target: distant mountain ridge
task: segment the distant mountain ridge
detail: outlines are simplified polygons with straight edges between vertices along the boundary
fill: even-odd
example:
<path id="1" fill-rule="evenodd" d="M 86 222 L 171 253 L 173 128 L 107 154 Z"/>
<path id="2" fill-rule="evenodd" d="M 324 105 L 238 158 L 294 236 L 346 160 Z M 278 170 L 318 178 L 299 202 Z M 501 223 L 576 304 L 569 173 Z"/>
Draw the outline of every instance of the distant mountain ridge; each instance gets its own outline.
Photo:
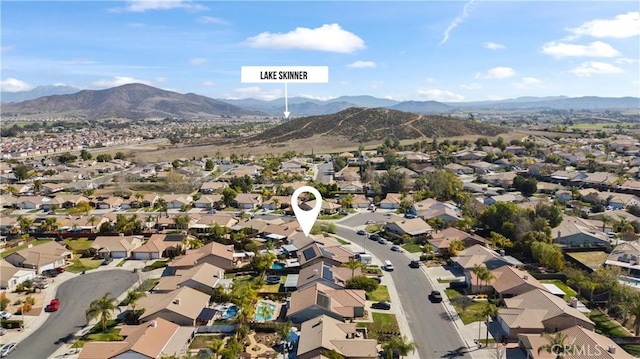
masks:
<path id="1" fill-rule="evenodd" d="M 205 118 L 215 116 L 265 115 L 259 111 L 249 110 L 224 102 L 191 93 L 183 94 L 164 90 L 142 84 L 128 84 L 103 90 L 85 90 L 72 94 L 47 96 L 18 103 L 3 104 L 2 109 L 2 116 L 43 114 L 52 115 L 65 115 L 77 117 L 98 118 L 105 118 L 112 117 L 138 119 L 154 117 Z"/>
<path id="2" fill-rule="evenodd" d="M 28 91 L 8 92 L 6 91 L 0 92 L 0 102 L 6 103 L 19 102 L 30 100 L 46 96 L 59 95 L 72 94 L 81 91 L 81 89 L 69 86 L 57 85 L 47 85 L 45 86 L 40 86 Z"/>

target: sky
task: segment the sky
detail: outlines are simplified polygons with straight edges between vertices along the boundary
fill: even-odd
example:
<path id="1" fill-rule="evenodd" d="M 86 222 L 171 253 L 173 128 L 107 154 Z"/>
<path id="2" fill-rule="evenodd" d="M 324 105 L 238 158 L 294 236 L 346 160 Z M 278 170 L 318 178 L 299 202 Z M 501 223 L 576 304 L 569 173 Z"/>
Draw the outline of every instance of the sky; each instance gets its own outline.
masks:
<path id="1" fill-rule="evenodd" d="M 11 92 L 28 90 L 40 85 L 68 85 L 83 89 L 101 89 L 136 82 L 182 93 L 194 93 L 215 98 L 254 98 L 266 100 L 284 97 L 284 85 L 273 83 L 241 83 L 240 66 L 329 66 L 328 83 L 297 83 L 288 85 L 288 96 L 328 99 L 346 95 L 369 95 L 397 100 L 476 101 L 532 96 L 640 96 L 640 4 L 636 1 L 456 1 L 254 1 L 133 0 L 129 1 L 4 1 L 0 2 L 1 90 Z"/>

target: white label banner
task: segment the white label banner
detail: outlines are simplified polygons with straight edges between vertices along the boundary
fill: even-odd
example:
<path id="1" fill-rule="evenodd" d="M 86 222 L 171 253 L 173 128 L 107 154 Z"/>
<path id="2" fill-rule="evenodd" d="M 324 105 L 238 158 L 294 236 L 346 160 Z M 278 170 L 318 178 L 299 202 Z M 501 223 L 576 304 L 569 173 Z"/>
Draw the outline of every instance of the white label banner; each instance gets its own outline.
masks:
<path id="1" fill-rule="evenodd" d="M 241 82 L 244 83 L 328 83 L 329 77 L 329 73 L 328 66 L 241 66 Z"/>

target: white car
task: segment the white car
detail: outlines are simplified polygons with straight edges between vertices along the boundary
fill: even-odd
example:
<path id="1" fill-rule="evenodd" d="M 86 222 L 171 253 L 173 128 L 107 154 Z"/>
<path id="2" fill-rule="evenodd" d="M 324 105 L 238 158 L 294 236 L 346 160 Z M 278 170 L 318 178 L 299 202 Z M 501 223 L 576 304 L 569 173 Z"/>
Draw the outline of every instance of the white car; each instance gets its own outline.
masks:
<path id="1" fill-rule="evenodd" d="M 393 251 L 400 252 L 402 252 L 402 250 L 400 246 L 398 245 L 392 245 L 390 249 Z"/>
<path id="2" fill-rule="evenodd" d="M 4 311 L 0 311 L 0 318 L 4 319 L 8 319 L 11 318 L 12 314 L 9 313 Z"/>
<path id="3" fill-rule="evenodd" d="M 11 343 L 4 345 L 0 350 L 0 357 L 5 357 L 9 355 L 12 351 L 16 349 L 17 345 L 17 343 Z"/>

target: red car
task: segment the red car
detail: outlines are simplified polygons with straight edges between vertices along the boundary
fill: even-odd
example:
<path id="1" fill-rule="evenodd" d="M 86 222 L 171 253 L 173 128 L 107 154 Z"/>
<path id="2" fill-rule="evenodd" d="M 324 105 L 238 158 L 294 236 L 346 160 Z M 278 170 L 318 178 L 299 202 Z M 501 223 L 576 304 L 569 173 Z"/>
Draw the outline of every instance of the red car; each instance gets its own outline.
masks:
<path id="1" fill-rule="evenodd" d="M 52 299 L 49 305 L 46 306 L 45 311 L 48 312 L 53 312 L 58 310 L 59 308 L 60 301 L 56 298 L 57 299 Z"/>
<path id="2" fill-rule="evenodd" d="M 59 268 L 56 268 L 56 270 L 58 273 L 62 273 L 65 272 L 65 268 L 61 267 L 57 267 Z"/>

